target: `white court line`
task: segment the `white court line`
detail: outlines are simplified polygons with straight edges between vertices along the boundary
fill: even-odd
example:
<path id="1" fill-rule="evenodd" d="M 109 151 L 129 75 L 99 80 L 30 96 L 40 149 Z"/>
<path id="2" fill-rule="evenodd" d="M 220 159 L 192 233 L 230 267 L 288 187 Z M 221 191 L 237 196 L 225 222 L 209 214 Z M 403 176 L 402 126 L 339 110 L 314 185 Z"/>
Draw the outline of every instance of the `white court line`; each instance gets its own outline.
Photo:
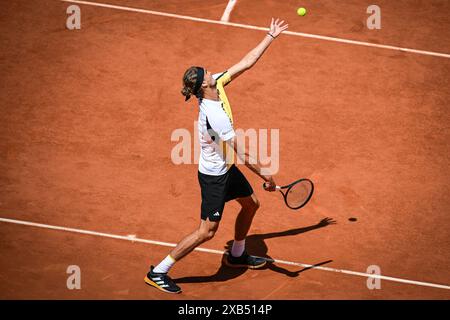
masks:
<path id="1" fill-rule="evenodd" d="M 230 15 L 237 1 L 238 0 L 229 0 L 229 1 L 225 10 L 221 18 L 221 21 L 226 22 L 228 22 L 230 17 Z"/>
<path id="2" fill-rule="evenodd" d="M 134 12 L 156 15 L 193 21 L 224 25 L 248 29 L 265 31 L 269 31 L 269 28 L 260 27 L 242 24 L 206 19 L 182 15 L 161 12 L 143 9 L 100 3 L 74 0 L 59 0 L 65 2 L 101 7 L 120 10 Z M 441 53 L 400 47 L 388 45 L 383 45 L 360 41 L 324 36 L 298 32 L 284 31 L 283 34 L 303 37 L 349 44 L 392 50 L 410 53 L 440 57 L 446 58 L 450 58 L 450 54 Z"/>
<path id="3" fill-rule="evenodd" d="M 123 236 L 86 230 L 43 224 L 20 220 L 0 218 L 0 222 L 16 224 L 42 228 L 76 233 L 122 240 L 171 247 L 175 247 L 177 244 L 138 238 L 133 235 Z M 352 271 L 341 269 L 317 266 L 295 262 L 273 259 L 275 263 L 297 266 L 325 271 L 340 273 L 357 276 L 380 279 L 389 281 L 436 288 L 450 290 L 450 286 L 446 285 L 430 283 L 385 276 Z M 193 250 L 197 251 L 222 255 L 227 253 L 223 251 L 198 247 Z"/>

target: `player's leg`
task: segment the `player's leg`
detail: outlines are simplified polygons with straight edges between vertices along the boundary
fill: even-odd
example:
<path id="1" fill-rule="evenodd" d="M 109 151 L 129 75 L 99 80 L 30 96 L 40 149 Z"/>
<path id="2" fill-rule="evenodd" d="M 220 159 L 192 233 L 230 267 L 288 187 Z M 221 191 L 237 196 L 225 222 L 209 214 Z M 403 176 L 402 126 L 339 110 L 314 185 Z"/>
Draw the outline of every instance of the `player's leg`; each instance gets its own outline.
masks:
<path id="1" fill-rule="evenodd" d="M 253 192 L 250 196 L 235 199 L 241 204 L 241 209 L 236 219 L 235 226 L 235 235 L 232 247 L 225 262 L 229 267 L 244 267 L 252 269 L 257 269 L 263 267 L 267 261 L 263 258 L 253 256 L 249 255 L 245 249 L 245 239 L 249 230 L 254 217 L 260 205 L 256 196 Z"/>
<path id="2" fill-rule="evenodd" d="M 210 221 L 209 219 L 205 220 L 202 219 L 199 228 L 192 233 L 187 236 L 179 242 L 175 248 L 171 251 L 170 256 L 176 261 L 178 261 L 184 257 L 198 246 L 203 243 L 213 238 L 217 230 L 219 225 L 219 221 Z"/>
<path id="3" fill-rule="evenodd" d="M 235 224 L 235 235 L 232 247 L 225 261 L 228 266 L 238 267 L 259 268 L 265 265 L 266 261 L 265 259 L 249 256 L 245 250 L 245 239 L 255 215 L 259 207 L 259 202 L 249 182 L 236 166 L 233 165 L 229 171 L 229 179 L 226 197 L 226 201 L 236 199 L 241 206 L 241 209 L 237 217 Z"/>
<path id="4" fill-rule="evenodd" d="M 147 283 L 161 290 L 169 292 L 180 292 L 181 290 L 167 275 L 170 269 L 176 262 L 184 257 L 202 243 L 211 239 L 217 230 L 221 219 L 225 203 L 225 193 L 226 189 L 227 175 L 217 176 L 211 176 L 203 174 L 199 172 L 198 176 L 201 189 L 202 202 L 201 207 L 201 220 L 199 228 L 181 240 L 166 258 L 154 268 L 151 266 L 150 271 L 145 279 Z M 160 279 L 159 282 L 152 281 L 152 277 L 157 280 Z"/>
<path id="5" fill-rule="evenodd" d="M 151 266 L 150 270 L 144 279 L 146 283 L 163 291 L 171 293 L 177 293 L 181 292 L 181 288 L 178 287 L 167 274 L 174 264 L 192 251 L 201 244 L 213 238 L 213 237 L 219 226 L 219 221 L 210 221 L 209 219 L 203 220 L 202 218 L 199 228 L 181 240 L 165 259 L 164 259 L 155 267 Z"/>
<path id="6" fill-rule="evenodd" d="M 236 219 L 235 226 L 235 235 L 234 239 L 238 241 L 244 240 L 249 230 L 254 217 L 256 213 L 260 206 L 259 200 L 253 192 L 250 196 L 242 198 L 236 198 L 237 202 L 241 205 L 241 209 Z"/>

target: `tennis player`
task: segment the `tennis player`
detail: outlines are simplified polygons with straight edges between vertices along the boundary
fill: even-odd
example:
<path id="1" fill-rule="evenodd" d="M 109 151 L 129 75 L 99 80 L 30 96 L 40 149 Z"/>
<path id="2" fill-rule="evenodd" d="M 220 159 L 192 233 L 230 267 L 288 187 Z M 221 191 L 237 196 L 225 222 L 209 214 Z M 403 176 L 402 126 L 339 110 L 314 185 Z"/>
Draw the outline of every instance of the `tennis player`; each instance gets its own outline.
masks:
<path id="1" fill-rule="evenodd" d="M 198 127 L 201 150 L 199 161 L 198 178 L 202 195 L 200 227 L 180 241 L 167 257 L 160 262 L 156 267 L 152 266 L 144 279 L 147 284 L 169 293 L 180 293 L 181 290 L 167 274 L 175 263 L 184 257 L 202 243 L 212 239 L 218 228 L 226 202 L 235 199 L 242 207 L 236 219 L 235 226 L 234 242 L 224 261 L 227 266 L 234 267 L 255 269 L 263 267 L 266 263 L 265 259 L 249 255 L 245 249 L 245 240 L 255 214 L 260 205 L 258 200 L 246 178 L 234 164 L 234 151 L 242 159 L 247 167 L 266 182 L 265 189 L 269 191 L 274 191 L 276 185 L 272 176 L 263 174 L 259 162 L 250 156 L 249 152 L 237 144 L 233 124 L 233 119 L 231 107 L 224 90 L 225 86 L 255 64 L 276 37 L 288 28 L 287 24 L 283 25 L 284 21 L 272 19 L 269 31 L 261 42 L 240 61 L 225 72 L 214 74 L 202 67 L 190 67 L 183 76 L 183 88 L 181 92 L 185 97 L 186 102 L 192 95 L 198 99 L 199 109 Z"/>

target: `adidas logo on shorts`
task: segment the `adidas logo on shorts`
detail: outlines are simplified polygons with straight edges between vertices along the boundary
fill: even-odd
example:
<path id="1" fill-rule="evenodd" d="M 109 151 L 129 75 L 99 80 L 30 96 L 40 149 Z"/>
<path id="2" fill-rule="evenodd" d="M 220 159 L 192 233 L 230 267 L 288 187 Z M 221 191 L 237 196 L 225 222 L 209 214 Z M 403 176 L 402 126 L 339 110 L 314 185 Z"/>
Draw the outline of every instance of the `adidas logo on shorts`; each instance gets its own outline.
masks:
<path id="1" fill-rule="evenodd" d="M 218 212 L 214 213 L 214 216 L 220 216 L 220 214 L 221 213 Z"/>

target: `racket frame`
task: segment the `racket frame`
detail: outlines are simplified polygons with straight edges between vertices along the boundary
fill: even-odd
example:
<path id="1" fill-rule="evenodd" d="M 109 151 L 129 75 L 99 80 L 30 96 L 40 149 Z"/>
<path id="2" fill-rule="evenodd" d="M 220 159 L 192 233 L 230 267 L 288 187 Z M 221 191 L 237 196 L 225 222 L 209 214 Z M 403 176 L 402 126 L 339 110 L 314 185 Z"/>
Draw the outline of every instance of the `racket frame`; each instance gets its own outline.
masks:
<path id="1" fill-rule="evenodd" d="M 275 189 L 279 191 L 283 196 L 285 203 L 287 207 L 293 210 L 297 210 L 303 207 L 308 203 L 312 196 L 314 191 L 314 184 L 311 180 L 306 178 L 302 178 L 295 181 L 287 185 L 283 186 L 276 186 Z M 287 200 L 287 196 L 289 192 L 290 189 L 295 185 L 301 182 L 304 181 L 308 181 L 311 185 L 311 190 L 307 198 L 300 207 L 292 207 L 288 204 Z M 262 187 L 265 188 L 266 184 L 265 182 Z M 285 192 L 281 191 L 285 189 L 287 189 Z"/>

